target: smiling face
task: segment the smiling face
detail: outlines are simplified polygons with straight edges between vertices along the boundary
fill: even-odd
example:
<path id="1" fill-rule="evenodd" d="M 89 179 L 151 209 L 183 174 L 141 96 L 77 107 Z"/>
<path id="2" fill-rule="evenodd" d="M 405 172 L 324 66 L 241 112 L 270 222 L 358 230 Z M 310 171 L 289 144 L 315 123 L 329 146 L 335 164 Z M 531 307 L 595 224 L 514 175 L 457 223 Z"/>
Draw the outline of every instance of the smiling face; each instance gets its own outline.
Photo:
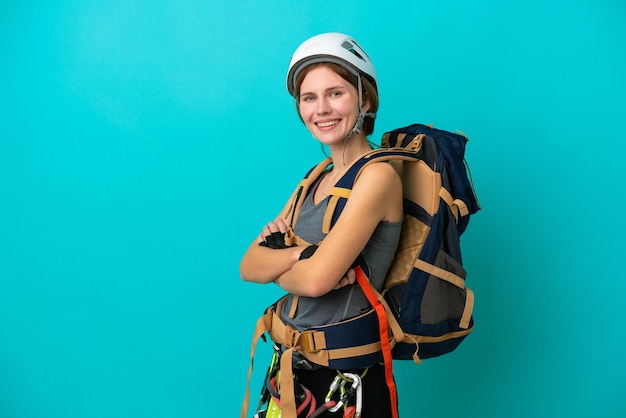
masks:
<path id="1" fill-rule="evenodd" d="M 351 131 L 355 124 L 359 113 L 358 94 L 356 87 L 325 65 L 319 65 L 309 70 L 304 77 L 299 89 L 298 103 L 299 115 L 312 135 L 326 145 L 341 144 Z M 367 106 L 365 102 L 364 107 L 367 111 Z"/>

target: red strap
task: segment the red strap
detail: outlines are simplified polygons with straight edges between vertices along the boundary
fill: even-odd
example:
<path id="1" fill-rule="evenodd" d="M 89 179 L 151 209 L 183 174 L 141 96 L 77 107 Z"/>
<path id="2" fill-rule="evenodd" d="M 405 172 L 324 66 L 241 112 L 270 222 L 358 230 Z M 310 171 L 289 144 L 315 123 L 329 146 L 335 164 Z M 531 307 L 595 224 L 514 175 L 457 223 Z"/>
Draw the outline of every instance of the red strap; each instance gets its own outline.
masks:
<path id="1" fill-rule="evenodd" d="M 390 395 L 390 400 L 392 408 L 392 418 L 398 418 L 397 391 L 393 375 L 393 370 L 391 350 L 389 342 L 388 324 L 386 312 L 384 307 L 378 299 L 374 290 L 361 267 L 357 266 L 355 269 L 356 279 L 366 297 L 375 310 L 378 318 L 382 351 L 385 369 L 385 376 Z"/>

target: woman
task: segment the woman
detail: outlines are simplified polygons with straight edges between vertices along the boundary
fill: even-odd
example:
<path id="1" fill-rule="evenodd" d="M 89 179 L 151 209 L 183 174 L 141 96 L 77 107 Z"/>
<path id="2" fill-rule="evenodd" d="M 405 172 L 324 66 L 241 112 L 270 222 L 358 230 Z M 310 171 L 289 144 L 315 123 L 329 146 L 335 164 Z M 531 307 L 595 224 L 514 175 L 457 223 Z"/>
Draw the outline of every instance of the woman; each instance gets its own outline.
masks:
<path id="1" fill-rule="evenodd" d="M 322 220 L 328 201 L 330 190 L 353 162 L 372 150 L 366 136 L 372 134 L 378 103 L 377 78 L 373 65 L 364 50 L 349 36 L 336 33 L 325 33 L 306 40 L 293 54 L 287 78 L 288 91 L 296 100 L 299 116 L 314 138 L 329 148 L 332 165 L 320 177 L 305 199 L 294 230 L 295 234 L 309 243 L 320 243 L 316 246 L 299 245 L 280 249 L 268 244 L 268 238 L 284 234 L 289 230 L 288 220 L 289 204 L 274 220 L 263 227 L 261 233 L 247 250 L 241 262 L 240 273 L 244 280 L 259 283 L 275 283 L 289 293 L 280 313 L 281 319 L 289 326 L 301 331 L 313 326 L 331 324 L 355 317 L 372 309 L 355 280 L 355 273 L 351 266 L 361 254 L 370 269 L 369 278 L 373 286 L 380 291 L 399 239 L 403 213 L 401 180 L 391 165 L 381 162 L 370 164 L 363 169 L 338 220 L 327 234 L 322 233 Z M 348 370 L 362 375 L 363 417 L 391 416 L 389 395 L 382 366 L 374 365 L 366 370 Z M 338 372 L 315 364 L 296 353 L 293 358 L 294 370 L 298 383 L 313 393 L 319 406 Z M 291 310 L 297 299 L 295 314 Z"/>

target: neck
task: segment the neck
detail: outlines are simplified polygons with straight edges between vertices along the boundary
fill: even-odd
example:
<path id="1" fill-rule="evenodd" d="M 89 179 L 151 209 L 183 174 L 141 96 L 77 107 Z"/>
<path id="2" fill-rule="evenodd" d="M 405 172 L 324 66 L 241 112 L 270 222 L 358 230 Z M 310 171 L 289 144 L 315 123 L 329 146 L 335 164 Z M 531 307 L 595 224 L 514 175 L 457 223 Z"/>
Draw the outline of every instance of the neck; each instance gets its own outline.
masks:
<path id="1" fill-rule="evenodd" d="M 363 155 L 372 149 L 365 136 L 363 133 L 358 133 L 340 143 L 330 146 L 330 155 L 333 162 L 333 166 L 337 168 L 342 168 L 346 167 Z"/>

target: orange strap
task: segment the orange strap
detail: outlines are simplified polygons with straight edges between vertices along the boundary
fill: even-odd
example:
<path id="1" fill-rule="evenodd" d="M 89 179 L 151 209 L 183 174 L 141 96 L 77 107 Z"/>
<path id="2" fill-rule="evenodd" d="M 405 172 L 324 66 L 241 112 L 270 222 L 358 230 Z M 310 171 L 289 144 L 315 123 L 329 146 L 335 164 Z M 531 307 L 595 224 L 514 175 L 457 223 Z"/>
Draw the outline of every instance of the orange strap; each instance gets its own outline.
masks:
<path id="1" fill-rule="evenodd" d="M 362 290 L 370 303 L 375 310 L 378 318 L 383 357 L 384 361 L 386 382 L 389 389 L 391 406 L 392 406 L 392 418 L 398 418 L 397 390 L 393 376 L 393 368 L 391 351 L 391 347 L 389 341 L 388 324 L 386 312 L 384 307 L 377 297 L 375 291 L 361 268 L 358 265 L 355 269 L 356 279 Z"/>

